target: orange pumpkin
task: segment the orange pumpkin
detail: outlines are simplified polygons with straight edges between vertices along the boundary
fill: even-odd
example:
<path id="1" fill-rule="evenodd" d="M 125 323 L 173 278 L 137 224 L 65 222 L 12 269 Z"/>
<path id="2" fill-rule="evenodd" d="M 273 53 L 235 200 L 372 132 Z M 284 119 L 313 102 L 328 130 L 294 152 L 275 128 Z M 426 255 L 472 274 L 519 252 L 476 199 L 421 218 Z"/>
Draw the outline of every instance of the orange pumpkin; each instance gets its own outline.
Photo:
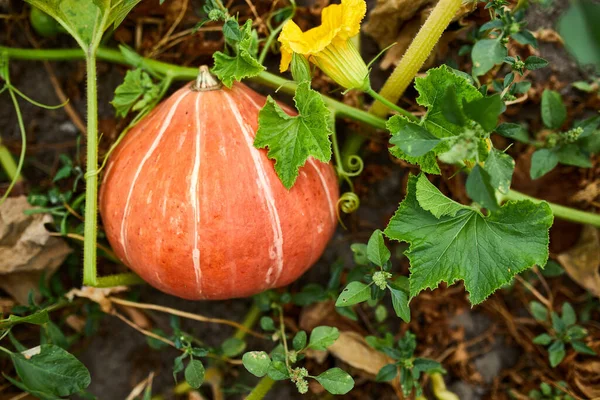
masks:
<path id="1" fill-rule="evenodd" d="M 231 89 L 223 88 L 205 71 L 196 83 L 187 85 L 160 104 L 131 130 L 115 150 L 108 163 L 100 194 L 100 210 L 108 239 L 119 258 L 146 281 L 160 290 L 187 299 L 224 299 L 249 296 L 271 288 L 287 285 L 299 277 L 321 256 L 337 225 L 336 206 L 339 195 L 336 176 L 332 166 L 310 158 L 300 172 L 295 184 L 289 192 L 281 183 L 266 152 L 252 147 L 258 124 L 258 114 L 266 99 L 243 84 L 235 84 Z"/>

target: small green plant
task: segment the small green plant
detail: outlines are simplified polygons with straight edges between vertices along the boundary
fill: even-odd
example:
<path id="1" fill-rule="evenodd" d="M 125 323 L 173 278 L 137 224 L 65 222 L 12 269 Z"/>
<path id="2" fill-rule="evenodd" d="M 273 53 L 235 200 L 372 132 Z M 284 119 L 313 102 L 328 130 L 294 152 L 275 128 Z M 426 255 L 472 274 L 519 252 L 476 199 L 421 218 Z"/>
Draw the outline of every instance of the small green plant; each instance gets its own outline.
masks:
<path id="1" fill-rule="evenodd" d="M 316 379 L 330 394 L 347 394 L 354 386 L 354 381 L 348 373 L 339 368 L 331 368 L 316 376 L 312 376 L 304 367 L 294 365 L 304 359 L 307 349 L 324 351 L 338 339 L 339 333 L 338 328 L 326 326 L 318 326 L 313 329 L 309 338 L 305 331 L 298 331 L 292 339 L 292 348 L 289 347 L 288 340 L 283 321 L 283 309 L 274 303 L 273 307 L 279 315 L 279 321 L 277 325 L 271 317 L 263 317 L 260 322 L 262 329 L 271 334 L 273 341 L 279 342 L 270 354 L 264 351 L 256 351 L 246 352 L 242 358 L 244 367 L 252 374 L 258 377 L 268 377 L 271 381 L 289 380 L 296 385 L 298 392 L 303 394 L 308 391 L 308 379 Z"/>
<path id="2" fill-rule="evenodd" d="M 422 373 L 447 373 L 439 362 L 426 358 L 415 357 L 414 354 L 417 345 L 416 340 L 416 336 L 409 331 L 394 344 L 394 337 L 388 332 L 384 338 L 379 338 L 372 336 L 366 337 L 368 344 L 375 349 L 384 353 L 396 361 L 394 363 L 388 364 L 381 368 L 376 377 L 376 381 L 381 382 L 390 381 L 399 376 L 400 382 L 404 396 L 411 396 L 414 392 L 417 397 L 422 396 L 422 387 L 419 381 Z"/>
<path id="3" fill-rule="evenodd" d="M 542 304 L 533 300 L 529 305 L 530 311 L 536 320 L 548 328 L 548 333 L 541 334 L 534 338 L 533 342 L 538 345 L 547 346 L 550 364 L 553 368 L 561 363 L 566 355 L 566 345 L 568 344 L 578 353 L 590 355 L 596 355 L 595 351 L 585 344 L 584 340 L 588 334 L 587 330 L 577 324 L 577 316 L 571 304 L 567 302 L 563 303 L 561 315 L 556 312 L 552 311 L 549 319 L 548 309 Z"/>
<path id="4" fill-rule="evenodd" d="M 568 385 L 562 381 L 558 382 L 556 386 L 552 386 L 545 382 L 542 382 L 539 387 L 539 391 L 538 389 L 531 390 L 528 394 L 528 397 L 533 400 L 575 400 L 573 396 L 568 395 L 564 390 Z"/>
<path id="5" fill-rule="evenodd" d="M 392 264 L 390 260 L 391 254 L 384 242 L 383 233 L 379 230 L 375 230 L 371 236 L 367 244 L 355 244 L 351 246 L 358 266 L 349 278 L 350 282 L 342 291 L 336 301 L 336 307 L 349 307 L 364 302 L 368 302 L 375 306 L 383 297 L 387 291 L 391 294 L 393 307 L 398 317 L 402 318 L 406 323 L 410 321 L 408 278 L 404 276 L 393 276 L 391 272 Z"/>

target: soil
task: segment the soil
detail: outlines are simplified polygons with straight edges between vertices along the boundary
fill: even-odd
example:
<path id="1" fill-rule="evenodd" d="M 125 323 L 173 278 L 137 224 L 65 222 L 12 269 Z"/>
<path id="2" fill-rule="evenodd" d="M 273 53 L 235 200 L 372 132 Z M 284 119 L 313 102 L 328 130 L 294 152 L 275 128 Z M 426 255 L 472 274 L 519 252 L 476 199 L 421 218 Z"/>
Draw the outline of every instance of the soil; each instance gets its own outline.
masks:
<path id="1" fill-rule="evenodd" d="M 463 289 L 459 284 L 458 290 L 444 288 L 423 295 L 413 302 L 417 317 L 411 328 L 419 334 L 420 348 L 439 356 L 445 349 L 436 347 L 435 338 L 439 336 L 462 337 L 467 341 L 491 333 L 482 343 L 469 349 L 473 357 L 460 361 L 457 352 L 448 357 L 456 369 L 448 368 L 447 384 L 463 400 L 490 399 L 492 387 L 500 382 L 505 373 L 517 365 L 530 362 L 528 356 L 506 332 L 504 320 L 488 306 L 469 307 Z M 172 374 L 173 359 L 179 353 L 174 349 L 150 350 L 143 336 L 114 317 L 104 316 L 97 334 L 75 348 L 75 352 L 90 371 L 93 380 L 89 390 L 100 399 L 124 399 L 135 385 L 154 370 L 154 394 L 162 393 L 167 399 L 174 385 Z M 352 265 L 350 243 L 366 242 L 372 230 L 384 227 L 402 199 L 408 174 L 417 170 L 394 164 L 389 158 L 384 145 L 373 142 L 366 146 L 363 156 L 367 167 L 355 184 L 362 204 L 357 213 L 343 218 L 348 229 L 339 228 L 320 261 L 289 289 L 293 292 L 309 283 L 325 283 L 329 276 L 329 266 L 338 259 L 349 269 Z M 25 174 L 31 187 L 48 186 L 59 165 L 58 158 L 60 153 L 76 154 L 77 129 L 63 110 L 44 110 L 25 102 L 20 102 L 28 134 L 28 147 Z M 135 290 L 139 301 L 157 304 L 207 316 L 241 320 L 252 303 L 249 299 L 212 302 L 191 302 L 169 296 L 147 286 Z M 40 102 L 47 104 L 59 103 L 43 63 L 11 61 L 11 78 L 14 85 Z M 527 174 L 516 174 L 515 187 L 533 195 L 566 204 L 573 193 L 580 187 L 577 179 L 565 180 L 559 176 L 579 176 L 575 169 L 561 168 L 541 183 L 528 181 Z M 589 72 L 579 68 L 560 44 L 541 42 L 539 54 L 551 62 L 551 69 L 535 72 L 530 79 L 539 86 L 551 77 L 559 82 L 570 82 L 586 78 Z M 115 88 L 122 82 L 124 68 L 101 62 L 99 78 L 99 107 L 100 123 L 109 138 L 118 131 L 110 101 Z M 84 68 L 82 61 L 53 63 L 53 70 L 75 109 L 81 116 L 85 115 L 83 74 Z M 20 148 L 17 123 L 9 97 L 4 95 L 0 97 L 0 118 L 3 128 L 2 139 L 15 154 Z M 182 321 L 182 329 L 205 341 L 209 345 L 217 345 L 234 331 L 227 326 Z M 567 5 L 568 0 L 555 0 L 549 10 L 534 6 L 527 16 L 530 29 L 552 28 Z M 552 252 L 570 247 L 577 239 L 580 227 L 560 221 L 553 229 Z M 344 398 L 377 399 L 396 398 L 392 390 L 385 385 L 365 384 Z M 302 398 L 290 383 L 280 383 L 268 394 L 267 399 L 318 398 L 314 393 Z M 234 381 L 252 387 L 257 380 L 239 369 L 225 377 L 226 386 Z M 1 35 L 2 43 L 12 46 L 30 46 L 27 39 L 7 31 Z M 537 121 L 538 106 L 535 102 L 521 109 L 516 119 Z M 169 332 L 169 318 L 165 314 L 149 313 L 153 326 Z M 366 59 L 370 59 L 379 52 L 372 38 L 363 36 L 363 47 Z M 71 47 L 74 43 L 64 38 L 41 41 L 40 47 Z M 521 147 L 513 151 L 519 155 L 517 171 L 526 171 L 529 154 L 521 154 Z M 0 13 L 19 11 L 21 7 L 5 0 L 0 0 Z M 564 85 L 560 92 L 574 102 L 581 94 Z M 373 86 L 379 86 L 387 74 L 374 67 Z M 407 264 L 400 251 L 395 251 L 394 265 L 406 270 Z M 11 29 L 19 31 L 28 29 L 24 21 L 16 21 Z M 265 343 L 249 339 L 248 348 L 259 349 Z M 443 190 L 452 192 L 457 183 L 442 184 Z M 268 61 L 269 69 L 275 71 L 278 60 L 274 58 Z M 501 303 L 500 295 L 494 295 L 489 304 Z M 443 315 L 444 321 L 434 321 L 435 315 Z M 210 62 L 201 56 L 193 62 Z M 444 177 L 452 175 L 453 171 L 447 170 Z M 368 3 L 371 9 L 375 0 Z M 3 31 L 6 23 L 0 22 Z"/>

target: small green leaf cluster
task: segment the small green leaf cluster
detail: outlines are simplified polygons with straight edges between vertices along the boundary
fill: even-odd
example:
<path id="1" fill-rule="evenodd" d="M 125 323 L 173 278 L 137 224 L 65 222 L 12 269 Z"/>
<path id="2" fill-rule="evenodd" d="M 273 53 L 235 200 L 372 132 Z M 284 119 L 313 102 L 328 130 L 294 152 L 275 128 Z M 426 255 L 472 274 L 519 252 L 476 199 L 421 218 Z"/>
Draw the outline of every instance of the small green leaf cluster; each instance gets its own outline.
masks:
<path id="1" fill-rule="evenodd" d="M 174 330 L 173 337 L 173 341 L 177 349 L 183 353 L 174 359 L 173 370 L 173 378 L 177 383 L 177 374 L 183 371 L 186 382 L 193 388 L 197 389 L 201 386 L 204 380 L 205 368 L 202 362 L 196 358 L 206 357 L 209 353 L 208 349 L 193 346 L 193 338 L 182 332 L 179 326 L 179 322 L 177 318 L 171 318 L 171 325 Z M 185 367 L 183 361 L 189 358 L 189 361 Z"/>
<path id="2" fill-rule="evenodd" d="M 509 3 L 503 0 L 489 0 L 486 5 L 485 8 L 490 10 L 492 16 L 491 20 L 480 27 L 472 33 L 475 44 L 472 46 L 465 46 L 461 49 L 461 53 L 465 54 L 470 51 L 473 62 L 473 76 L 482 76 L 491 70 L 494 66 L 503 63 L 507 54 L 507 50 L 506 45 L 511 38 L 517 42 L 524 45 L 530 45 L 537 49 L 537 41 L 531 32 L 524 28 L 526 24 L 524 20 L 525 15 L 524 10 L 514 11 L 507 7 Z"/>
<path id="3" fill-rule="evenodd" d="M 239 81 L 245 78 L 252 77 L 257 75 L 264 70 L 264 66 L 257 60 L 258 48 L 258 34 L 256 30 L 252 28 L 252 20 L 247 20 L 243 26 L 240 26 L 237 17 L 231 16 L 228 11 L 222 4 L 220 0 L 210 0 L 205 3 L 203 9 L 207 17 L 195 26 L 198 28 L 208 21 L 223 21 L 223 33 L 225 41 L 225 47 L 224 52 L 215 52 L 213 56 L 214 60 L 214 66 L 212 71 L 226 87 L 231 87 L 234 81 Z"/>
<path id="4" fill-rule="evenodd" d="M 584 168 L 592 167 L 591 155 L 600 151 L 600 119 L 599 115 L 577 122 L 569 129 L 564 132 L 559 129 L 565 124 L 567 117 L 567 111 L 561 96 L 558 92 L 546 89 L 542 94 L 541 111 L 541 117 L 544 125 L 550 132 L 545 137 L 544 141 L 538 144 L 539 149 L 534 152 L 532 156 L 530 174 L 532 179 L 538 179 L 554 169 L 559 163 Z"/>
<path id="5" fill-rule="evenodd" d="M 392 358 L 396 362 L 388 364 L 381 368 L 376 377 L 377 382 L 391 381 L 399 375 L 401 385 L 404 396 L 410 398 L 414 391 L 416 397 L 422 396 L 422 387 L 419 381 L 422 373 L 430 373 L 437 372 L 442 374 L 446 372 L 439 362 L 426 358 L 415 357 L 414 354 L 417 345 L 416 340 L 416 336 L 409 331 L 407 331 L 404 336 L 394 343 L 393 335 L 388 332 L 384 338 L 379 338 L 372 336 L 366 337 L 366 341 L 370 346 Z"/>
<path id="6" fill-rule="evenodd" d="M 408 287 L 408 279 L 403 276 L 393 277 L 391 272 L 392 264 L 390 260 L 391 254 L 384 242 L 383 233 L 379 230 L 375 230 L 371 236 L 367 244 L 355 244 L 351 246 L 355 256 L 355 260 L 359 266 L 348 277 L 349 282 L 339 295 L 335 303 L 336 307 L 349 307 L 366 301 L 373 306 L 377 305 L 383 298 L 388 291 L 391 295 L 393 307 L 397 316 L 401 318 L 406 322 L 410 322 L 410 315 Z M 381 315 L 378 319 L 382 319 Z"/>
<path id="7" fill-rule="evenodd" d="M 533 301 L 529 304 L 530 311 L 536 320 L 548 328 L 548 333 L 541 334 L 534 338 L 533 342 L 543 346 L 547 346 L 550 364 L 553 368 L 561 363 L 566 355 L 566 345 L 568 344 L 578 353 L 590 355 L 597 355 L 595 351 L 585 344 L 584 340 L 588 334 L 587 330 L 577 324 L 577 315 L 571 304 L 567 302 L 563 303 L 561 315 L 554 311 L 551 312 L 549 317 L 547 308 L 539 302 Z"/>
<path id="8" fill-rule="evenodd" d="M 161 90 L 160 86 L 154 83 L 149 74 L 140 68 L 132 70 L 128 70 L 124 78 L 124 82 L 115 89 L 115 95 L 111 103 L 116 111 L 117 116 L 124 117 L 131 111 L 140 111 L 141 114 L 145 114 L 156 105 L 156 101 L 159 97 Z"/>
<path id="9" fill-rule="evenodd" d="M 82 168 L 72 159 L 67 154 L 59 154 L 59 160 L 62 165 L 53 178 L 53 183 L 61 185 L 72 180 L 71 188 L 66 190 L 61 190 L 58 186 L 54 186 L 45 192 L 33 192 L 28 195 L 28 202 L 37 208 L 23 211 L 26 215 L 30 215 L 42 213 L 47 213 L 54 217 L 55 228 L 63 235 L 70 233 L 83 234 L 83 223 L 71 212 L 74 211 L 82 215 L 84 211 L 84 206 L 85 194 L 80 194 L 75 196 L 79 184 L 84 176 Z"/>
<path id="10" fill-rule="evenodd" d="M 548 383 L 544 382 L 541 383 L 538 389 L 531 390 L 528 394 L 528 398 L 534 400 L 575 400 L 575 398 L 566 393 L 563 389 L 567 389 L 567 382 L 561 381 L 557 383 L 557 387 L 549 385 Z"/>
<path id="11" fill-rule="evenodd" d="M 275 306 L 280 314 L 280 322 L 278 328 L 270 317 L 262 317 L 260 323 L 262 329 L 272 334 L 272 339 L 280 343 L 272 350 L 270 354 L 264 351 L 256 351 L 246 352 L 242 358 L 243 365 L 250 373 L 258 377 L 267 376 L 274 380 L 289 380 L 296 385 L 298 391 L 303 394 L 308 391 L 308 379 L 316 379 L 330 394 L 342 395 L 348 393 L 354 386 L 354 381 L 348 373 L 339 368 L 331 368 L 316 376 L 312 376 L 305 368 L 294 364 L 304 359 L 307 349 L 324 351 L 339 338 L 339 330 L 335 327 L 323 326 L 314 327 L 308 339 L 307 333 L 302 330 L 296 333 L 292 340 L 292 349 L 288 347 L 287 339 L 280 306 Z"/>

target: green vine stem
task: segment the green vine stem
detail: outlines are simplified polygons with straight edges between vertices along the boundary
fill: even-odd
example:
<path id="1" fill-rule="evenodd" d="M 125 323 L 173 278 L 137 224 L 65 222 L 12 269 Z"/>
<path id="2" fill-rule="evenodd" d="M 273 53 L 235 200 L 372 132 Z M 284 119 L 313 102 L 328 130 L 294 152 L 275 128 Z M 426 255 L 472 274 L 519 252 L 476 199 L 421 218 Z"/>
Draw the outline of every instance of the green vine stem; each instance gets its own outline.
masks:
<path id="1" fill-rule="evenodd" d="M 104 288 L 108 288 L 118 286 L 127 286 L 141 284 L 146 283 L 139 276 L 133 273 L 123 273 L 119 274 L 116 274 L 103 277 L 95 277 L 96 282 L 95 287 Z"/>
<path id="2" fill-rule="evenodd" d="M 381 103 L 388 108 L 395 111 L 413 121 L 419 121 L 419 118 L 388 100 L 383 96 L 375 91 L 370 87 L 365 93 L 366 93 L 373 97 L 376 101 Z"/>
<path id="3" fill-rule="evenodd" d="M 117 50 L 100 47 L 96 53 L 97 59 L 113 63 L 137 67 L 143 67 L 163 75 L 170 74 L 173 80 L 194 80 L 197 76 L 197 68 L 184 67 L 146 58 L 140 58 L 140 64 L 135 64 L 124 56 L 121 52 Z M 0 47 L 0 52 L 5 54 L 14 59 L 24 60 L 53 61 L 84 60 L 84 51 L 77 49 L 29 49 Z M 379 129 L 385 129 L 387 122 L 383 119 L 335 100 L 326 96 L 322 96 L 328 107 L 335 111 L 336 116 L 361 122 Z M 273 88 L 279 88 L 281 92 L 292 95 L 295 93 L 296 83 L 265 71 L 248 80 Z"/>
<path id="4" fill-rule="evenodd" d="M 42 60 L 53 61 L 80 60 L 84 59 L 84 52 L 78 49 L 25 49 L 4 47 L 0 46 L 0 52 L 14 59 L 27 60 Z M 386 120 L 371 114 L 337 101 L 327 96 L 323 96 L 325 102 L 337 117 L 347 118 L 364 123 L 378 129 L 386 129 Z M 151 59 L 141 58 L 141 64 L 146 67 L 164 75 L 170 74 L 174 80 L 192 80 L 197 77 L 197 68 L 183 67 Z M 550 204 L 557 217 L 585 224 L 600 226 L 600 217 L 596 214 L 577 210 L 567 207 Z M 267 72 L 263 72 L 250 80 L 274 88 L 279 88 L 283 92 L 289 94 L 295 94 L 296 83 Z M 98 59 L 114 63 L 132 66 L 132 62 L 126 59 L 120 51 L 100 47 L 96 54 Z M 346 148 L 356 149 L 360 147 L 359 140 L 362 136 L 355 135 L 350 137 L 341 153 L 342 159 L 347 154 L 355 154 L 356 152 L 346 152 Z M 540 201 L 540 200 L 512 191 L 504 199 L 508 200 L 529 199 L 533 201 Z M 450 0 L 441 0 L 439 4 Z M 356 136 L 356 140 L 351 139 Z"/>
<path id="5" fill-rule="evenodd" d="M 264 376 L 245 399 L 246 400 L 262 400 L 272 387 L 276 381 L 275 381 L 268 376 Z"/>
<path id="6" fill-rule="evenodd" d="M 568 207 L 548 202 L 549 205 L 555 217 L 556 217 L 573 222 L 590 225 L 600 228 L 600 215 L 595 213 L 578 210 Z M 523 200 L 529 200 L 539 204 L 542 200 L 526 195 L 514 190 L 510 190 L 509 193 L 503 196 L 503 201 L 510 200 L 516 201 Z"/>
<path id="7" fill-rule="evenodd" d="M 6 173 L 8 177 L 11 181 L 15 180 L 14 181 L 18 182 L 23 180 L 23 177 L 19 174 L 18 170 L 18 166 L 14 159 L 13 159 L 12 155 L 3 143 L 0 137 L 0 164 Z"/>
<path id="8" fill-rule="evenodd" d="M 21 137 L 21 151 L 18 164 L 16 166 L 13 170 L 11 178 L 11 182 L 4 195 L 0 199 L 0 205 L 4 202 L 21 175 L 21 171 L 23 166 L 26 152 L 26 132 L 18 100 L 11 85 L 10 78 L 10 73 L 6 57 L 2 57 L 4 62 L 2 66 L 2 74 L 5 80 L 16 114 Z M 5 167 L 11 163 L 14 165 L 14 161 L 11 154 L 6 150 L 7 155 L 7 159 L 2 161 L 2 165 Z M 10 177 L 11 173 L 12 172 L 7 171 Z M 3 146 L 1 146 L 5 149 L 7 149 Z"/>
<path id="9" fill-rule="evenodd" d="M 440 0 L 435 7 L 421 28 L 397 66 L 380 91 L 380 95 L 387 99 L 392 103 L 397 102 L 425 62 L 444 31 L 452 20 L 461 6 L 463 0 Z M 370 112 L 378 116 L 385 116 L 388 111 L 388 106 L 377 100 L 371 107 Z"/>

